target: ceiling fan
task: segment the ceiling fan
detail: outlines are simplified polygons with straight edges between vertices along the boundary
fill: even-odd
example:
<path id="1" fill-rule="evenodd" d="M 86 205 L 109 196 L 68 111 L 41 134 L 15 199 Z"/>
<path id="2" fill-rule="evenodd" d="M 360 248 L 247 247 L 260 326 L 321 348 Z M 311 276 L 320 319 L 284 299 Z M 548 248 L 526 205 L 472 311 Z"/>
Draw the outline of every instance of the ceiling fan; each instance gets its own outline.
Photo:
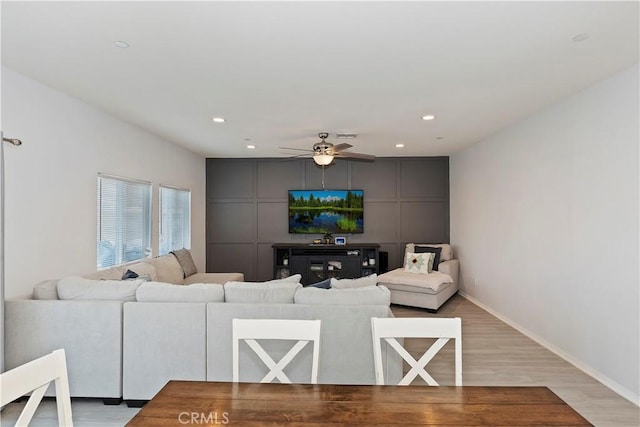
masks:
<path id="1" fill-rule="evenodd" d="M 317 165 L 324 166 L 330 165 L 333 161 L 334 157 L 345 159 L 346 158 L 368 161 L 372 161 L 376 158 L 373 155 L 344 151 L 352 147 L 352 145 L 345 143 L 335 145 L 326 141 L 329 135 L 327 132 L 319 132 L 318 137 L 322 140 L 313 145 L 312 150 L 299 149 L 295 148 L 279 147 L 281 149 L 303 151 L 307 151 L 308 153 L 291 157 L 303 157 L 311 154 L 314 161 Z"/>

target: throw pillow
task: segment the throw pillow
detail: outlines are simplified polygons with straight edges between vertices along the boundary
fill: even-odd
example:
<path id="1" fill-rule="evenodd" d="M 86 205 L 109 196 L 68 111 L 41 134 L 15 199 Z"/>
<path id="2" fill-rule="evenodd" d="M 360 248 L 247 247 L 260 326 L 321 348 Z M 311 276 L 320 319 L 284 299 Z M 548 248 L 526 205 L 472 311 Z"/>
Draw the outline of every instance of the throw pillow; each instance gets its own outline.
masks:
<path id="1" fill-rule="evenodd" d="M 377 274 L 374 273 L 370 275 L 355 279 L 339 279 L 331 278 L 331 288 L 340 289 L 357 288 L 369 286 L 373 286 L 377 285 Z"/>
<path id="2" fill-rule="evenodd" d="M 122 280 L 135 279 L 139 277 L 139 275 L 135 272 L 128 269 L 127 269 L 125 273 L 123 274 L 121 278 Z"/>
<path id="3" fill-rule="evenodd" d="M 194 262 L 189 250 L 184 248 L 170 252 L 175 256 L 183 270 L 184 274 L 184 278 L 192 275 L 193 274 L 197 273 L 197 268 Z"/>
<path id="4" fill-rule="evenodd" d="M 310 287 L 322 289 L 330 289 L 331 287 L 331 279 L 327 279 L 313 284 L 308 285 L 308 287 Z"/>
<path id="5" fill-rule="evenodd" d="M 415 246 L 414 251 L 414 253 L 434 253 L 433 268 L 433 270 L 438 271 L 438 266 L 440 262 L 441 253 L 442 251 L 442 247 L 419 246 Z"/>
<path id="6" fill-rule="evenodd" d="M 406 262 L 404 267 L 405 271 L 413 273 L 425 274 L 429 274 L 429 266 L 431 262 L 432 264 L 434 253 L 406 253 Z"/>
<path id="7" fill-rule="evenodd" d="M 33 300 L 55 300 L 59 299 L 57 292 L 57 284 L 58 280 L 48 280 L 40 283 L 34 286 L 33 293 Z"/>

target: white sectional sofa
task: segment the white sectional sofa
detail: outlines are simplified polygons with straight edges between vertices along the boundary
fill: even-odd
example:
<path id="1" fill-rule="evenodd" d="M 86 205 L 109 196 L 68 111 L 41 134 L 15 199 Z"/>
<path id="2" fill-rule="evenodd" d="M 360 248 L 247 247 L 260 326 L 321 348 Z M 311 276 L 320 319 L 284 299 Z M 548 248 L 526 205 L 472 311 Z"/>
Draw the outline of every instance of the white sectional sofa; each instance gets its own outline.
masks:
<path id="1" fill-rule="evenodd" d="M 223 283 L 230 280 L 243 280 L 243 273 L 196 273 L 185 277 L 182 266 L 174 255 L 170 254 L 122 267 L 109 268 L 83 277 L 67 278 L 68 282 L 80 284 L 84 281 L 110 285 L 111 299 L 106 299 L 103 291 L 75 292 L 79 287 L 69 286 L 64 291 L 75 299 L 61 300 L 58 295 L 58 280 L 48 280 L 36 285 L 31 299 L 10 299 L 5 302 L 5 369 L 10 369 L 46 354 L 58 348 L 65 348 L 68 368 L 71 395 L 79 397 L 95 397 L 104 398 L 106 402 L 119 402 L 122 396 L 123 306 L 125 301 L 135 299 L 135 281 L 125 283 L 120 290 L 114 288 L 127 270 L 148 276 L 152 279 L 178 284 L 188 284 L 200 282 Z M 51 387 L 46 395 L 54 395 Z M 129 297 L 131 288 L 134 292 L 133 298 Z M 90 295 L 95 293 L 95 299 Z"/>
<path id="2" fill-rule="evenodd" d="M 322 320 L 319 381 L 323 383 L 375 384 L 371 336 L 370 317 L 391 317 L 389 290 L 381 286 L 345 290 L 304 288 L 292 278 L 287 282 L 244 283 L 238 275 L 229 272 L 227 276 L 214 276 L 218 280 L 229 278 L 225 284 L 191 284 L 182 286 L 155 282 L 138 283 L 134 298 L 125 295 L 121 301 L 95 300 L 12 300 L 6 302 L 6 364 L 8 369 L 40 356 L 56 348 L 66 348 L 71 395 L 75 397 L 96 397 L 118 402 L 122 399 L 132 402 L 149 400 L 169 379 L 231 381 L 231 319 L 236 318 L 281 318 Z M 264 367 L 242 354 L 244 366 L 240 381 L 260 381 Z M 390 383 L 400 381 L 402 362 L 392 353 L 387 361 L 386 375 Z M 291 365 L 290 379 L 303 381 L 308 355 L 302 354 L 297 363 Z M 273 343 L 269 349 L 277 354 L 284 351 L 285 343 Z M 43 296 L 52 292 L 39 289 L 33 294 Z"/>

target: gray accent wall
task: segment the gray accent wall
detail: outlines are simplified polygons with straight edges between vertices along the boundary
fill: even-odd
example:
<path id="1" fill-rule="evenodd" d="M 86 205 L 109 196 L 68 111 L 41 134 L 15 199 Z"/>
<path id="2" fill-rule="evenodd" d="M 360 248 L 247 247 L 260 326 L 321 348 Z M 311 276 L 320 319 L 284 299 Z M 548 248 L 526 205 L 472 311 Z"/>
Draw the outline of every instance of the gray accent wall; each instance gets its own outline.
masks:
<path id="1" fill-rule="evenodd" d="M 272 243 L 310 243 L 321 235 L 297 235 L 288 233 L 288 189 L 322 189 L 322 170 L 310 159 L 224 159 L 208 158 L 206 165 L 206 191 L 207 195 L 206 218 L 206 267 L 208 272 L 243 272 L 248 282 L 273 279 Z M 379 158 L 372 162 L 338 160 L 325 169 L 324 181 L 326 189 L 363 189 L 365 198 L 364 233 L 345 236 L 350 243 L 379 243 L 382 251 L 389 252 L 389 269 L 401 266 L 405 244 L 411 242 L 434 243 L 449 242 L 449 157 L 412 157 L 408 158 Z"/>

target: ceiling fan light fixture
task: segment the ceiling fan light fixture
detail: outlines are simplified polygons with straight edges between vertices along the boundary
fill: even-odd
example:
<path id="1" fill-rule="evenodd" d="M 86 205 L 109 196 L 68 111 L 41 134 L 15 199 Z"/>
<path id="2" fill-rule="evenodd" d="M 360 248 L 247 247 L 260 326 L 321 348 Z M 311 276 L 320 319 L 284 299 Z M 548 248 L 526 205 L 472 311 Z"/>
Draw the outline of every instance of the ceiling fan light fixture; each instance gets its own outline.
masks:
<path id="1" fill-rule="evenodd" d="M 320 153 L 322 154 L 314 154 L 313 157 L 314 162 L 318 165 L 322 166 L 326 166 L 332 163 L 333 159 L 333 155 L 324 154 Z"/>

